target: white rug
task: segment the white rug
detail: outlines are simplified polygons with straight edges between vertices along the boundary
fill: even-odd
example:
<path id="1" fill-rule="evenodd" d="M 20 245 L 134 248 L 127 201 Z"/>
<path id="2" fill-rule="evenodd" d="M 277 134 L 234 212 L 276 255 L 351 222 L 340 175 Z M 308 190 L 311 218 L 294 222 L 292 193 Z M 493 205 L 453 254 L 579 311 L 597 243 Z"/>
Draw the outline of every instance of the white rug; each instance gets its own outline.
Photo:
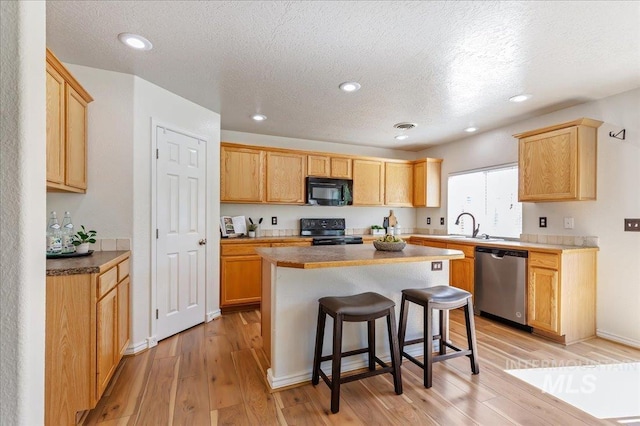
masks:
<path id="1" fill-rule="evenodd" d="M 548 393 L 566 402 L 595 417 L 602 419 L 624 419 L 620 423 L 634 423 L 640 420 L 640 362 L 628 363 L 589 365 L 548 368 L 539 368 L 508 370 L 506 372 L 540 389 L 544 393 Z"/>

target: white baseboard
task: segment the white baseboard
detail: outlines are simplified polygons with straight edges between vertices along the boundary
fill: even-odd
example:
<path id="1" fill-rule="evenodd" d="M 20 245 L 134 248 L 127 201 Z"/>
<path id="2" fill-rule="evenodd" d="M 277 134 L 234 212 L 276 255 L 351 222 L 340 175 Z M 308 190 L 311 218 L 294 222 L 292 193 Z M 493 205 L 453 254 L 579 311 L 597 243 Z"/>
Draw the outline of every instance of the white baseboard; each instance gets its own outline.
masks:
<path id="1" fill-rule="evenodd" d="M 309 382 L 312 377 L 312 369 L 282 377 L 274 377 L 270 367 L 267 371 L 267 379 L 269 384 L 272 389 L 276 389 L 293 385 Z M 342 373 L 366 367 L 368 366 L 366 355 L 363 354 L 360 359 L 352 358 L 352 360 L 343 361 L 341 369 Z M 405 352 L 414 357 L 421 356 L 423 355 L 422 345 L 417 345 L 414 347 L 409 347 L 405 348 Z M 391 359 L 389 354 L 378 357 L 384 362 L 390 363 Z M 434 346 L 437 351 L 437 342 L 435 342 Z"/>
<path id="2" fill-rule="evenodd" d="M 640 341 L 616 335 L 612 333 L 606 332 L 601 330 L 597 330 L 595 334 L 599 337 L 629 346 L 640 349 Z"/>
<path id="3" fill-rule="evenodd" d="M 221 316 L 221 311 L 222 310 L 218 309 L 207 313 L 206 316 L 206 320 L 205 320 L 207 323 Z"/>
<path id="4" fill-rule="evenodd" d="M 124 353 L 126 355 L 134 355 L 138 353 L 151 348 L 158 345 L 157 337 L 153 336 L 148 338 L 143 341 L 131 344 L 127 348 Z"/>

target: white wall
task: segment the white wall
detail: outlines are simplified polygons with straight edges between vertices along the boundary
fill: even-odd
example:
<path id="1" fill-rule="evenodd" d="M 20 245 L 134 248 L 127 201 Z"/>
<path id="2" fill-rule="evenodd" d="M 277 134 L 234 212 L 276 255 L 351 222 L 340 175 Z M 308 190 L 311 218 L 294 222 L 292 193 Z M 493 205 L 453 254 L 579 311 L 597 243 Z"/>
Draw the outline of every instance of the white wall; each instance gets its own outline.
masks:
<path id="1" fill-rule="evenodd" d="M 220 119 L 219 115 L 140 78 L 134 76 L 134 104 L 133 184 L 133 259 L 132 320 L 133 324 L 132 343 L 138 346 L 155 333 L 155 321 L 151 321 L 151 313 L 155 308 L 155 301 L 150 300 L 151 288 L 151 161 L 152 152 L 151 143 L 151 118 L 156 119 L 164 124 L 202 137 L 208 140 L 207 152 L 208 180 L 207 193 L 208 210 L 207 229 L 207 269 L 206 310 L 209 315 L 219 315 L 219 237 L 218 224 L 219 220 L 220 128 Z"/>
<path id="2" fill-rule="evenodd" d="M 419 209 L 417 216 L 417 226 L 426 227 L 426 216 L 432 216 L 433 229 L 442 228 L 433 217 L 446 216 L 447 178 L 449 173 L 517 161 L 517 141 L 511 135 L 522 132 L 584 117 L 605 121 L 598 131 L 598 197 L 596 201 L 549 203 L 523 203 L 523 234 L 599 236 L 597 307 L 597 327 L 599 335 L 640 347 L 640 233 L 623 232 L 623 218 L 640 218 L 640 193 L 637 186 L 640 179 L 640 89 L 631 91 L 527 120 L 448 144 L 425 150 L 419 155 L 444 158 L 442 171 L 443 183 L 442 187 L 443 201 L 440 209 Z M 610 131 L 616 132 L 626 127 L 626 141 L 621 141 L 608 136 Z M 575 218 L 575 227 L 572 231 L 563 229 L 564 216 Z M 547 216 L 548 228 L 538 228 L 538 216 Z"/>
<path id="3" fill-rule="evenodd" d="M 0 207 L 0 423 L 15 425 L 36 425 L 44 423 L 45 290 L 45 258 L 44 254 L 46 218 L 45 209 L 46 130 L 44 54 L 45 50 L 45 2 L 9 2 L 1 1 L 0 7 L 0 103 L 3 109 L 0 118 Z"/>
<path id="4" fill-rule="evenodd" d="M 416 211 L 412 208 L 388 207 L 355 207 L 351 206 L 335 207 L 248 204 L 233 204 L 221 203 L 220 208 L 222 215 L 241 215 L 254 218 L 264 217 L 264 221 L 260 227 L 262 231 L 268 230 L 295 229 L 299 228 L 299 218 L 328 217 L 345 217 L 347 228 L 367 228 L 374 224 L 381 225 L 384 217 L 389 215 L 389 211 L 393 210 L 401 226 L 405 228 L 413 228 L 416 220 Z M 301 139 L 290 138 L 222 130 L 221 135 L 221 141 L 252 145 L 283 148 L 299 150 L 324 152 L 409 160 L 417 158 L 414 152 L 378 148 Z M 277 216 L 279 225 L 271 226 L 271 216 Z"/>
<path id="5" fill-rule="evenodd" d="M 97 238 L 131 238 L 133 227 L 133 164 L 132 157 L 133 135 L 133 87 L 134 79 L 132 75 L 69 64 L 64 64 L 95 100 L 88 105 L 88 126 L 87 161 L 88 186 L 86 194 L 47 192 L 47 211 L 57 211 L 59 220 L 62 220 L 64 211 L 70 211 L 75 227 L 82 225 L 98 232 Z"/>

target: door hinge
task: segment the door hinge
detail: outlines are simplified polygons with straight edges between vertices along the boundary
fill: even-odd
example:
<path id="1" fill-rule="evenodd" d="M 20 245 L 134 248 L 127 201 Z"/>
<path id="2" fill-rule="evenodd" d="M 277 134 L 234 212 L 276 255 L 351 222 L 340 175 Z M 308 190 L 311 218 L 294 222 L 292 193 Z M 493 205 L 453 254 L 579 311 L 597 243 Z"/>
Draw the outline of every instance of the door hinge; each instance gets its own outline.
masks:
<path id="1" fill-rule="evenodd" d="M 159 229 L 156 229 L 156 239 L 159 239 Z"/>
<path id="2" fill-rule="evenodd" d="M 159 159 L 159 149 L 156 149 L 156 159 Z"/>
<path id="3" fill-rule="evenodd" d="M 157 308 L 155 312 L 156 314 L 156 319 L 159 319 L 159 311 Z"/>

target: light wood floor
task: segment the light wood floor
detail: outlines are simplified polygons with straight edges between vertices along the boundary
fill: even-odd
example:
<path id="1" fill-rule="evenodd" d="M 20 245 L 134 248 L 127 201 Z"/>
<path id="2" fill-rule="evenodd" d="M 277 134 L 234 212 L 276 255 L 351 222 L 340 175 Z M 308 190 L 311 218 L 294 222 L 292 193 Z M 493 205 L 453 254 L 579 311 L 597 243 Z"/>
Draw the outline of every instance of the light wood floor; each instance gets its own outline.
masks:
<path id="1" fill-rule="evenodd" d="M 124 358 L 100 402 L 85 419 L 85 425 L 301 425 L 409 425 L 465 425 L 470 424 L 495 425 L 511 424 L 536 425 L 615 424 L 612 420 L 603 422 L 505 373 L 503 369 L 532 367 L 558 362 L 575 363 L 640 361 L 640 351 L 600 339 L 595 339 L 565 347 L 477 316 L 476 323 L 480 360 L 480 374 L 472 377 L 467 357 L 435 364 L 433 387 L 427 390 L 422 385 L 422 371 L 407 360 L 402 365 L 404 395 L 394 395 L 391 375 L 382 375 L 342 385 L 340 413 L 330 414 L 330 389 L 322 382 L 317 386 L 307 385 L 270 394 L 265 377 L 267 362 L 261 347 L 259 311 L 226 314 L 208 324 L 200 325 L 160 342 L 157 347 L 135 356 Z M 459 310 L 451 313 L 451 339 L 461 345 L 465 342 L 463 316 Z"/>

